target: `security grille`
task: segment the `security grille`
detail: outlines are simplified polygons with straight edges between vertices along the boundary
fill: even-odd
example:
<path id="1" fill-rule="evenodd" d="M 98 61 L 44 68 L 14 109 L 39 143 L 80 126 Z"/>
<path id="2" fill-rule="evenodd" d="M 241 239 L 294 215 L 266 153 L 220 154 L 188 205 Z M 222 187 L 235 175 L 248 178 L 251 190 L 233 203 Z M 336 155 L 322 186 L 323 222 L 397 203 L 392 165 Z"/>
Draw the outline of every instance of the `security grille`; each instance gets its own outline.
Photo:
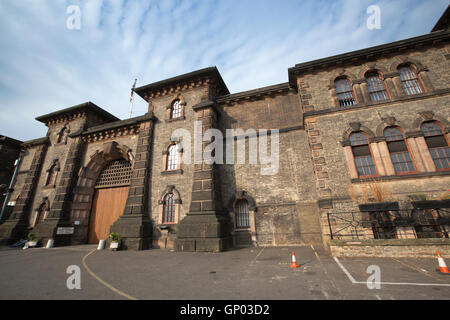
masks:
<path id="1" fill-rule="evenodd" d="M 95 187 L 100 188 L 118 186 L 129 185 L 131 177 L 132 170 L 130 162 L 124 159 L 116 160 L 111 162 L 106 165 L 100 174 L 97 180 Z"/>
<path id="2" fill-rule="evenodd" d="M 239 228 L 249 228 L 250 226 L 250 221 L 248 204 L 247 200 L 243 199 L 238 201 L 235 208 L 236 212 L 236 227 Z"/>

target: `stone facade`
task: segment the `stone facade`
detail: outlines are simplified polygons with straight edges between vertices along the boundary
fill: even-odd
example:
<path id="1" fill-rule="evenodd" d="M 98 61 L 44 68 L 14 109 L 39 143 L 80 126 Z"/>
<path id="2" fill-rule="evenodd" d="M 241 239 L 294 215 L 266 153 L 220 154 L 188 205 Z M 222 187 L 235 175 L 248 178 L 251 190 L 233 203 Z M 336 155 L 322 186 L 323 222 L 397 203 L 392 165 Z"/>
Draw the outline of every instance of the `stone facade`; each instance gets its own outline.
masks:
<path id="1" fill-rule="evenodd" d="M 1 242 L 11 242 L 21 237 L 31 228 L 42 242 L 54 238 L 57 245 L 87 243 L 98 178 L 107 164 L 120 159 L 130 162 L 132 169 L 127 200 L 122 214 L 109 229 L 122 235 L 122 247 L 126 249 L 173 248 L 179 251 L 221 251 L 232 247 L 251 246 L 324 245 L 327 249 L 333 236 L 331 230 L 339 225 L 334 218 L 330 220 L 330 214 L 359 212 L 357 197 L 364 200 L 366 185 L 375 181 L 388 191 L 389 199 L 399 203 L 401 209 L 409 209 L 412 195 L 422 194 L 429 199 L 440 199 L 450 186 L 450 167 L 436 168 L 420 125 L 429 122 L 439 123 L 448 146 L 450 123 L 450 84 L 449 71 L 450 49 L 448 24 L 440 20 L 431 33 L 422 36 L 296 65 L 288 70 L 289 82 L 231 95 L 215 66 L 136 88 L 135 92 L 148 102 L 148 113 L 131 119 L 120 120 L 90 102 L 38 117 L 48 128 L 47 137 L 22 143 L 23 157 L 11 199 L 18 199 L 12 215 L 0 228 Z M 230 129 L 235 130 L 231 145 L 235 152 L 233 164 L 224 160 L 220 163 L 196 162 L 196 155 L 204 154 L 213 140 L 205 139 L 195 146 L 194 137 L 199 130 L 205 133 L 209 128 L 221 132 L 225 147 Z M 415 169 L 406 174 L 395 172 L 384 129 L 400 127 Z M 261 174 L 269 166 L 249 151 L 257 136 L 261 140 L 262 130 L 279 130 L 267 136 L 267 144 L 272 147 L 278 140 L 278 172 L 272 175 Z M 373 176 L 362 176 L 355 162 L 351 133 L 365 133 L 376 172 Z M 408 95 L 403 87 L 399 67 L 409 67 L 417 79 L 420 92 Z M 384 88 L 386 99 L 372 102 L 368 75 L 376 72 Z M 341 105 L 339 88 L 336 84 L 338 79 L 347 79 L 352 96 L 352 103 Z M 398 238 L 416 238 L 413 229 L 397 229 Z M 246 151 L 245 163 L 237 162 L 237 150 L 244 147 Z M 244 226 L 238 215 L 238 204 L 245 202 Z M 374 238 L 371 227 L 358 230 L 369 239 Z M 61 228 L 73 228 L 73 233 L 61 234 Z M 183 162 L 190 150 L 191 162 Z M 341 239 L 352 240 L 354 234 Z"/>

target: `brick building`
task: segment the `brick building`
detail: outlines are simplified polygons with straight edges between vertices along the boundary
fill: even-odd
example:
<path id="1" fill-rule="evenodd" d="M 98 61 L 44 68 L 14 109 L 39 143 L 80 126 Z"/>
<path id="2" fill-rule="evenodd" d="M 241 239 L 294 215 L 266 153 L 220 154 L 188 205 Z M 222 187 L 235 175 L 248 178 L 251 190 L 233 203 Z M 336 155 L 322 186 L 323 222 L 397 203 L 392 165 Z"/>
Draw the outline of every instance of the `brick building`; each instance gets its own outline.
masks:
<path id="1" fill-rule="evenodd" d="M 12 198 L 17 200 L 9 219 L 0 226 L 0 238 L 3 243 L 20 239 L 31 227 L 41 242 L 54 238 L 56 245 L 95 243 L 112 232 L 120 233 L 124 249 L 173 248 L 179 251 L 221 251 L 230 247 L 249 246 L 315 245 L 340 246 L 355 240 L 407 240 L 409 246 L 419 245 L 426 238 L 448 245 L 448 202 L 446 198 L 450 183 L 449 117 L 450 87 L 449 8 L 429 34 L 296 65 L 288 70 L 288 82 L 231 95 L 216 67 L 207 68 L 137 88 L 135 92 L 148 103 L 148 113 L 122 121 L 90 102 L 35 118 L 49 127 L 46 137 L 23 143 L 24 155 Z M 184 138 L 170 139 L 176 129 L 186 129 L 193 138 L 198 130 L 218 129 L 225 138 L 227 129 L 242 129 L 244 133 L 233 138 L 234 147 L 244 141 L 247 152 L 254 137 L 251 130 L 279 129 L 279 169 L 276 175 L 261 175 L 266 164 L 246 162 L 242 164 L 195 163 L 194 156 L 212 142 L 205 139 L 191 154 L 191 165 L 181 161 L 192 142 Z M 268 135 L 269 146 L 275 136 Z"/>

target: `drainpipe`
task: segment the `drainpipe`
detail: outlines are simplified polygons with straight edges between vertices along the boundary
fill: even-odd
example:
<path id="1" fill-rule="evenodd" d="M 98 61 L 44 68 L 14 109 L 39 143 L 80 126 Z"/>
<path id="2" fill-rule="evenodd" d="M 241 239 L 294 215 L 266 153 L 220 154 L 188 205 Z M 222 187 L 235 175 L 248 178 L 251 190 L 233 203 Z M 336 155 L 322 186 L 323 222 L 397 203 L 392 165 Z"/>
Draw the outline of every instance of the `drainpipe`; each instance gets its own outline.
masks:
<path id="1" fill-rule="evenodd" d="M 10 196 L 14 190 L 13 188 L 20 165 L 21 162 L 23 157 L 23 151 L 21 151 L 19 155 L 19 156 L 18 160 L 17 158 L 14 164 L 15 168 L 14 173 L 12 178 L 8 189 L 7 190 L 3 205 L 0 214 L 0 223 L 2 222 L 3 216 Z"/>

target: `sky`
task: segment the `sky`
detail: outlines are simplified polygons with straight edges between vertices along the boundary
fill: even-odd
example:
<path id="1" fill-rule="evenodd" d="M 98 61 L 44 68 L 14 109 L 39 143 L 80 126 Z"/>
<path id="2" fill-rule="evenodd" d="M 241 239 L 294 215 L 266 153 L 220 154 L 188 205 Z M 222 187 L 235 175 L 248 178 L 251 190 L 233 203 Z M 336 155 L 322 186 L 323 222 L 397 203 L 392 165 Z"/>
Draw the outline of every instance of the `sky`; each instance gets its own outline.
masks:
<path id="1" fill-rule="evenodd" d="M 449 0 L 344 0 L 340 1 L 318 0 L 54 0 L 0 0 L 0 134 L 23 141 L 44 137 L 47 133 L 47 127 L 34 119 L 39 116 L 86 102 L 91 101 L 120 119 L 129 118 L 131 85 L 137 77 L 137 87 L 207 67 L 216 66 L 232 94 L 288 81 L 288 69 L 296 64 L 429 33 L 448 5 Z M 368 29 L 367 21 L 374 14 L 366 9 L 373 4 L 380 8 L 381 25 L 379 29 Z M 147 103 L 136 94 L 132 117 L 144 114 L 147 110 Z M 70 10 L 74 5 L 80 12 Z"/>

